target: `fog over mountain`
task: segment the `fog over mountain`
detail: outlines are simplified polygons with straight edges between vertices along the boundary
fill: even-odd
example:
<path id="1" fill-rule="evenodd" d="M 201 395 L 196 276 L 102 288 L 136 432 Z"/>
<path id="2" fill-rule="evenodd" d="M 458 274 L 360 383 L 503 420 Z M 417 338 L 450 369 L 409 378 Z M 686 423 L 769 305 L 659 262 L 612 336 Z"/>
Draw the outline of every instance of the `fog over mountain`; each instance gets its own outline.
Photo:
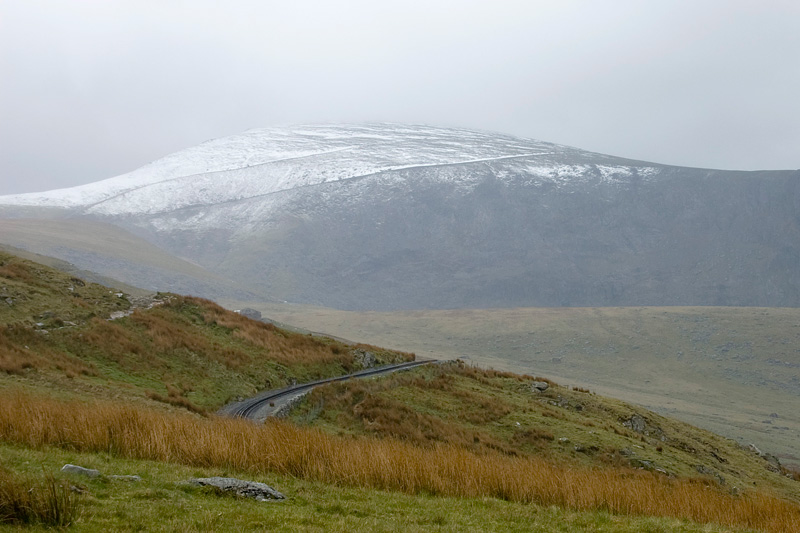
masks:
<path id="1" fill-rule="evenodd" d="M 539 141 L 477 131 L 394 124 L 316 125 L 252 130 L 180 151 L 122 176 L 70 189 L 0 197 L 0 216 L 84 219 L 114 224 L 177 256 L 186 259 L 263 297 L 349 309 L 394 309 L 550 306 L 719 305 L 752 306 L 800 306 L 800 171 L 725 171 L 679 167 L 623 159 Z M 81 262 L 81 255 L 56 240 L 35 250 Z M 155 288 L 168 289 L 154 273 L 149 281 Z M 208 293 L 208 280 L 194 290 Z"/>

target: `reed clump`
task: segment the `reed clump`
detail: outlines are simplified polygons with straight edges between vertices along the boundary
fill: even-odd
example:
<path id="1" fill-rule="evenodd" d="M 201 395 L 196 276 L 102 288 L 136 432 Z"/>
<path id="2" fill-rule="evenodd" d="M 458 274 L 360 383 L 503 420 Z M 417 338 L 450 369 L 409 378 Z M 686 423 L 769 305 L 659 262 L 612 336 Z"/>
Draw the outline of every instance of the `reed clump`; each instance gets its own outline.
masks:
<path id="1" fill-rule="evenodd" d="M 512 501 L 561 506 L 578 510 L 600 510 L 621 514 L 675 517 L 701 522 L 779 532 L 800 531 L 800 508 L 796 503 L 753 491 L 736 496 L 723 492 L 712 484 L 672 479 L 641 471 L 607 468 L 569 468 L 533 457 L 513 457 L 496 453 L 476 454 L 460 446 L 444 445 L 424 449 L 396 439 L 340 437 L 278 421 L 262 426 L 241 420 L 205 419 L 187 414 L 169 414 L 140 407 L 105 404 L 66 403 L 13 392 L 0 392 L 0 439 L 33 447 L 53 446 L 87 452 L 108 452 L 123 457 L 164 461 L 196 466 L 263 473 L 274 472 L 335 484 L 460 497 L 494 497 Z"/>
<path id="2" fill-rule="evenodd" d="M 0 524 L 42 524 L 48 526 L 64 527 L 70 525 L 78 515 L 80 508 L 80 498 L 78 494 L 72 491 L 70 485 L 63 480 L 58 480 L 51 475 L 46 475 L 41 479 L 17 478 L 0 467 Z"/>

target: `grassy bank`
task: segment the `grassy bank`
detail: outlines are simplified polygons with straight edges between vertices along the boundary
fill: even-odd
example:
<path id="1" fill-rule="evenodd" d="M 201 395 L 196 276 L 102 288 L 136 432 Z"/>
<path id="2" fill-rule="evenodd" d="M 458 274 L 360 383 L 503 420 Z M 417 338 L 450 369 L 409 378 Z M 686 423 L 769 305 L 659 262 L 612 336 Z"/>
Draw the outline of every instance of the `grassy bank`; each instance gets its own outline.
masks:
<path id="1" fill-rule="evenodd" d="M 62 476 L 63 480 L 86 491 L 79 496 L 78 513 L 69 530 L 75 532 L 139 531 L 192 532 L 225 531 L 320 531 L 345 532 L 360 531 L 461 532 L 465 531 L 498 532 L 562 532 L 591 531 L 597 533 L 744 533 L 744 529 L 700 524 L 678 519 L 613 515 L 605 511 L 582 512 L 551 506 L 510 502 L 493 498 L 454 498 L 422 494 L 412 495 L 396 492 L 328 484 L 274 473 L 259 475 L 231 469 L 190 467 L 173 463 L 121 458 L 107 453 L 85 453 L 49 447 L 35 449 L 0 443 L 0 461 L 24 477 L 41 477 L 43 471 L 56 472 L 64 463 L 79 464 L 110 474 L 139 474 L 143 480 L 137 483 L 113 481 L 106 478 L 90 479 L 77 476 Z M 237 477 L 265 482 L 288 495 L 288 499 L 280 503 L 263 503 L 218 496 L 211 491 L 189 487 L 181 483 L 188 478 L 210 476 Z M 27 531 L 50 531 L 46 525 L 27 525 Z"/>
<path id="2" fill-rule="evenodd" d="M 612 468 L 564 468 L 541 459 L 512 457 L 494 453 L 476 454 L 460 447 L 442 445 L 427 449 L 392 439 L 338 437 L 280 422 L 261 427 L 244 421 L 199 419 L 188 415 L 167 414 L 139 408 L 53 401 L 21 394 L 3 393 L 0 403 L 5 406 L 0 416 L 0 440 L 39 449 L 50 446 L 81 452 L 105 452 L 117 457 L 154 460 L 199 467 L 231 469 L 257 475 L 276 473 L 336 485 L 451 497 L 474 498 L 489 497 L 515 502 L 554 505 L 574 510 L 609 512 L 613 514 L 672 517 L 736 527 L 748 527 L 768 531 L 797 531 L 800 526 L 800 509 L 796 504 L 765 494 L 749 492 L 734 496 L 705 483 L 670 479 L 647 472 Z"/>

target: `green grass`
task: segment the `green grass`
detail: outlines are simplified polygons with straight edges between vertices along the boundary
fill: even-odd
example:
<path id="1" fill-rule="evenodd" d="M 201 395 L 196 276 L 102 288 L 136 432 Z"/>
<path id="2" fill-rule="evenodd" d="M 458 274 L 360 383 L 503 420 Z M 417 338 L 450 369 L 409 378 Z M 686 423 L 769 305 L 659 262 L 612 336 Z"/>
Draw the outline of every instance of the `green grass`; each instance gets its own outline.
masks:
<path id="1" fill-rule="evenodd" d="M 341 487 L 276 475 L 255 479 L 266 483 L 287 495 L 288 499 L 282 502 L 258 502 L 217 495 L 210 491 L 181 485 L 182 481 L 194 477 L 224 476 L 253 479 L 253 476 L 232 470 L 199 469 L 166 463 L 120 459 L 106 454 L 85 454 L 53 449 L 35 450 L 0 444 L 0 463 L 15 473 L 39 476 L 44 472 L 53 473 L 86 491 L 81 498 L 79 516 L 69 530 L 74 532 L 113 531 L 424 531 L 444 532 L 459 531 L 647 532 L 730 532 L 743 530 L 696 524 L 680 520 L 617 516 L 602 512 L 571 512 L 560 508 L 508 502 L 492 498 L 470 499 L 437 497 Z M 115 481 L 60 474 L 59 469 L 67 463 L 98 469 L 105 474 L 136 474 L 142 476 L 142 483 Z M 40 526 L 32 526 L 29 531 L 45 530 Z"/>

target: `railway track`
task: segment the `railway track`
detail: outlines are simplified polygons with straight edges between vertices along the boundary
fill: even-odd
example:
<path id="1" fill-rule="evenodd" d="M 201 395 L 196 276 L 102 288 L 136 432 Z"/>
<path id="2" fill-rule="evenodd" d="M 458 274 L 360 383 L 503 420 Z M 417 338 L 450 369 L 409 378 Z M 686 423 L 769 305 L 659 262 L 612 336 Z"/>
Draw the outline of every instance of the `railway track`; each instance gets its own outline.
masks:
<path id="1" fill-rule="evenodd" d="M 265 391 L 256 396 L 249 399 L 227 405 L 220 410 L 219 414 L 225 416 L 244 418 L 255 420 L 266 418 L 270 416 L 289 400 L 306 393 L 317 386 L 329 383 L 357 378 L 365 378 L 407 369 L 436 362 L 435 360 L 421 360 L 385 366 L 361 371 L 356 373 L 319 380 L 275 390 Z M 271 413 L 269 407 L 276 407 Z"/>

